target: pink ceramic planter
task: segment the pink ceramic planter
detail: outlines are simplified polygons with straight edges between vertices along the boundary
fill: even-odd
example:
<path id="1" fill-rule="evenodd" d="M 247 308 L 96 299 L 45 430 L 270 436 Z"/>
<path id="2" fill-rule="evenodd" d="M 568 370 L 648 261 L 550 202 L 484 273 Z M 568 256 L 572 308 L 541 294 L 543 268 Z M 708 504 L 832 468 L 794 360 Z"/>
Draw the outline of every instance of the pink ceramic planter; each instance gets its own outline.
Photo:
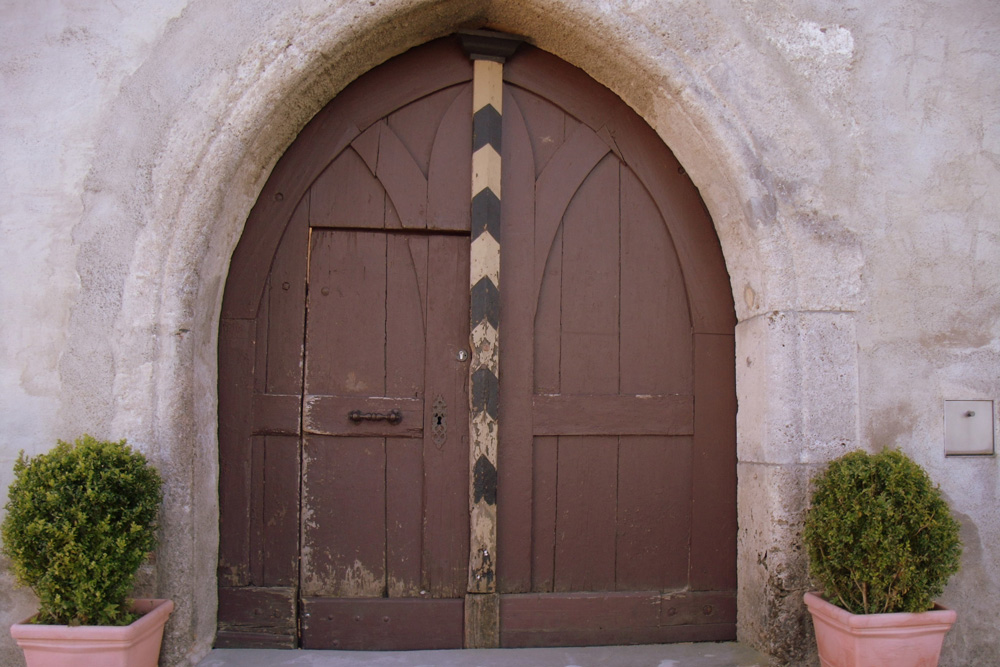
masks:
<path id="1" fill-rule="evenodd" d="M 855 615 L 828 602 L 815 593 L 805 593 L 805 602 L 813 618 L 820 660 L 822 667 L 935 667 L 938 663 L 944 637 L 957 618 L 955 611 L 938 606 L 928 612 Z"/>
<path id="2" fill-rule="evenodd" d="M 174 606 L 172 600 L 156 599 L 136 599 L 133 608 L 141 617 L 128 626 L 81 626 L 16 624 L 11 627 L 11 634 L 23 651 L 28 667 L 156 667 L 165 623 Z"/>

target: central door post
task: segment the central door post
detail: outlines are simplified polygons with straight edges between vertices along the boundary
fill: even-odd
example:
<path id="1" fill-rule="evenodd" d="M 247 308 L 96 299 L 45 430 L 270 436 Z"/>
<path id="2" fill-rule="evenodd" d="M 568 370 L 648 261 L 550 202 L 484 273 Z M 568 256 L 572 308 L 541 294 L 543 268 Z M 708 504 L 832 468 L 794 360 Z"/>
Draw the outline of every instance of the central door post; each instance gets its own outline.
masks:
<path id="1" fill-rule="evenodd" d="M 497 541 L 497 465 L 499 389 L 499 364 L 501 155 L 503 63 L 518 47 L 522 38 L 488 31 L 469 31 L 460 34 L 463 46 L 474 63 L 473 90 L 473 131 L 470 272 L 470 344 L 472 352 L 470 371 L 470 546 L 468 587 L 465 602 L 465 648 L 494 648 L 499 646 L 499 598 L 496 587 Z"/>

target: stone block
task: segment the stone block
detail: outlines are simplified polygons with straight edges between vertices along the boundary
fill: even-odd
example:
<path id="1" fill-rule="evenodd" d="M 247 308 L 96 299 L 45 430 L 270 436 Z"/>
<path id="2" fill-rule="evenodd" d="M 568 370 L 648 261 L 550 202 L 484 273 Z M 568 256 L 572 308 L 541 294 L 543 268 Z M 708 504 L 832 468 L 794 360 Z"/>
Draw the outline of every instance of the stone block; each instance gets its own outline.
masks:
<path id="1" fill-rule="evenodd" d="M 740 323 L 736 328 L 737 386 L 739 410 L 737 419 L 739 461 L 784 464 L 807 464 L 823 462 L 856 447 L 858 442 L 858 404 L 857 349 L 854 314 L 839 312 L 797 312 L 775 311 Z"/>
<path id="2" fill-rule="evenodd" d="M 738 540 L 738 639 L 772 656 L 782 664 L 809 665 L 815 660 L 812 626 L 801 596 L 810 589 L 806 552 L 802 539 L 802 530 L 808 498 L 809 480 L 818 466 L 802 465 L 775 465 L 741 462 L 738 466 L 738 509 L 740 518 Z"/>

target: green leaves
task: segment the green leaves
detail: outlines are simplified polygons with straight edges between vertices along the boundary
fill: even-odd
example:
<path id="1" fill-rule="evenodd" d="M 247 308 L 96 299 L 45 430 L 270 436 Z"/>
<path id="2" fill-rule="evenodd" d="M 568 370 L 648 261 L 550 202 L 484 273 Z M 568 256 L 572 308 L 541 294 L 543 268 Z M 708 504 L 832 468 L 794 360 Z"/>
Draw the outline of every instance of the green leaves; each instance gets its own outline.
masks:
<path id="1" fill-rule="evenodd" d="M 31 587 L 41 601 L 38 622 L 75 625 L 125 625 L 135 619 L 125 604 L 137 570 L 156 545 L 156 520 L 161 498 L 161 478 L 142 455 L 121 442 L 98 441 L 86 435 L 71 444 L 60 441 L 51 452 L 28 459 L 22 452 L 14 466 L 15 480 L 9 490 L 6 517 L 2 525 L 3 553 L 12 559 L 14 574 L 22 584 Z"/>
<path id="2" fill-rule="evenodd" d="M 812 505 L 807 515 L 804 536 L 809 555 L 811 572 L 822 583 L 827 600 L 857 614 L 925 611 L 930 609 L 951 575 L 958 571 L 962 548 L 958 526 L 940 493 L 920 466 L 900 452 L 885 450 L 874 456 L 857 450 L 831 462 L 825 472 L 816 478 Z"/>

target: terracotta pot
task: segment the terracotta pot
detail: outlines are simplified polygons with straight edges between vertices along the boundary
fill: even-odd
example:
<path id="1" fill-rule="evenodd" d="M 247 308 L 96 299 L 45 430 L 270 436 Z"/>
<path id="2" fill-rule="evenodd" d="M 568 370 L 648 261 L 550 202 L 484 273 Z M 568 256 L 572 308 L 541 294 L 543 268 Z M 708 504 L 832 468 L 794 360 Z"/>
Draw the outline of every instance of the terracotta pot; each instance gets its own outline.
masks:
<path id="1" fill-rule="evenodd" d="M 822 667 L 933 667 L 937 665 L 945 635 L 956 620 L 956 612 L 937 605 L 933 610 L 917 613 L 899 613 L 855 615 L 826 601 L 818 593 L 805 593 L 805 602 L 813 618 L 820 660 Z"/>
<path id="2" fill-rule="evenodd" d="M 172 600 L 156 599 L 136 599 L 133 611 L 144 614 L 129 626 L 83 626 L 16 624 L 11 627 L 11 634 L 23 651 L 27 667 L 156 667 L 165 623 L 174 606 Z"/>

